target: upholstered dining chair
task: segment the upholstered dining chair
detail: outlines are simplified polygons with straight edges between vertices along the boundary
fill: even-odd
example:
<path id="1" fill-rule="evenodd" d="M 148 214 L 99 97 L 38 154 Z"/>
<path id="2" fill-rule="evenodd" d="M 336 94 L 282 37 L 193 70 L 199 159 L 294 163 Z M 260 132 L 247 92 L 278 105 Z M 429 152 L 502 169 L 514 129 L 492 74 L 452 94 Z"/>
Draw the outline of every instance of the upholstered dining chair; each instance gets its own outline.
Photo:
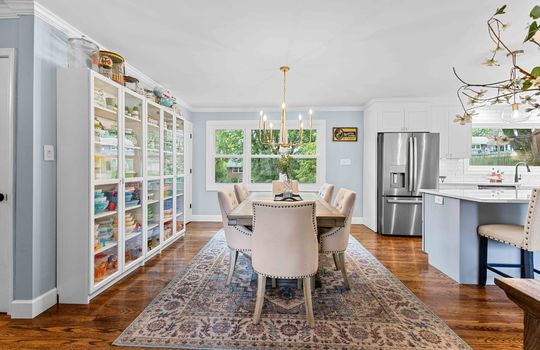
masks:
<path id="1" fill-rule="evenodd" d="M 318 193 L 319 197 L 323 198 L 327 203 L 331 204 L 332 196 L 333 196 L 334 186 L 333 184 L 324 183 L 320 189 Z"/>
<path id="2" fill-rule="evenodd" d="M 487 224 L 478 226 L 477 231 L 479 238 L 479 285 L 485 286 L 487 278 L 487 269 L 504 277 L 512 277 L 507 274 L 497 269 L 497 267 L 520 268 L 520 274 L 521 278 L 534 278 L 534 273 L 540 273 L 540 271 L 534 268 L 534 251 L 540 251 L 540 188 L 536 188 L 532 190 L 527 213 L 525 225 L 495 224 Z M 488 244 L 489 240 L 495 240 L 516 247 L 520 249 L 520 264 L 504 264 L 488 263 Z"/>
<path id="3" fill-rule="evenodd" d="M 272 191 L 274 194 L 279 193 L 283 193 L 285 190 L 285 185 L 284 181 L 277 180 L 273 180 L 275 181 L 272 181 Z M 293 180 L 291 181 L 292 191 L 294 193 L 298 193 L 299 191 L 299 185 L 297 180 Z"/>
<path id="4" fill-rule="evenodd" d="M 314 201 L 306 201 L 295 203 L 277 203 L 269 201 L 253 201 L 252 267 L 258 276 L 256 304 L 253 319 L 254 325 L 259 323 L 264 300 L 266 278 L 293 279 L 303 279 L 305 305 L 308 324 L 313 328 L 315 324 L 312 307 L 311 286 L 311 277 L 317 273 L 318 267 L 318 253 L 317 230 Z"/>
<path id="5" fill-rule="evenodd" d="M 344 252 L 346 251 L 348 244 L 351 227 L 353 213 L 356 196 L 356 193 L 350 190 L 341 187 L 337 194 L 333 206 L 339 210 L 346 218 L 344 227 L 338 227 L 327 229 L 323 229 L 322 233 L 319 231 L 320 251 L 322 254 L 332 253 L 334 260 L 337 269 L 341 270 L 345 287 L 348 291 L 350 288 L 346 269 L 345 256 Z"/>
<path id="6" fill-rule="evenodd" d="M 246 186 L 242 183 L 243 184 L 235 184 L 234 186 L 234 190 L 236 194 L 236 197 L 239 203 L 243 202 L 244 200 L 248 198 L 249 194 L 250 194 Z"/>
<path id="7" fill-rule="evenodd" d="M 235 193 L 232 188 L 221 191 L 218 191 L 218 199 L 222 216 L 223 228 L 225 235 L 227 244 L 230 250 L 230 262 L 229 269 L 226 281 L 226 286 L 231 283 L 239 251 L 244 253 L 251 251 L 251 238 L 252 232 L 245 227 L 240 225 L 232 226 L 228 225 L 228 216 L 231 211 L 239 205 Z"/>

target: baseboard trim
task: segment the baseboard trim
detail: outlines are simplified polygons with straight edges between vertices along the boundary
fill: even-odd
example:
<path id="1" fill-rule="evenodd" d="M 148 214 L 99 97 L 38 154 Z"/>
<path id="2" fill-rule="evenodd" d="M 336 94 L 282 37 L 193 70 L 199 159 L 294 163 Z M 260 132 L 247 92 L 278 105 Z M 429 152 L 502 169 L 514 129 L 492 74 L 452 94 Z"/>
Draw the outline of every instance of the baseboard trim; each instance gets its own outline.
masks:
<path id="1" fill-rule="evenodd" d="M 220 222 L 223 220 L 222 219 L 221 215 L 192 215 L 191 220 L 191 221 L 196 222 Z"/>
<path id="2" fill-rule="evenodd" d="M 48 309 L 53 306 L 57 303 L 57 289 L 53 288 L 47 292 L 33 299 L 29 300 L 16 300 L 12 301 L 11 306 L 11 318 L 16 319 L 31 319 L 35 317 Z"/>
<path id="3" fill-rule="evenodd" d="M 352 224 L 364 224 L 364 217 L 353 217 L 352 220 Z"/>

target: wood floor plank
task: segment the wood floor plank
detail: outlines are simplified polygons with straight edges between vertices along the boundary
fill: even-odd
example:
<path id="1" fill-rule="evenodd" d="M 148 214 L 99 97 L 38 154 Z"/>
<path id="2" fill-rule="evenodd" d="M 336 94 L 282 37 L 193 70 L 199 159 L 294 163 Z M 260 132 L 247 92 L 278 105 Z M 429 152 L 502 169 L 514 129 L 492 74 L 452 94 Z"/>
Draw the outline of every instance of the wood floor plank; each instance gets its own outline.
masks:
<path id="1" fill-rule="evenodd" d="M 56 305 L 33 320 L 12 320 L 4 314 L 0 314 L 0 349 L 112 349 L 111 343 L 153 299 L 189 262 L 211 238 L 220 227 L 221 223 L 192 223 L 187 226 L 186 235 L 148 263 L 97 297 L 88 305 Z M 361 225 L 353 225 L 352 234 L 376 257 L 460 336 L 475 349 L 522 349 L 523 316 L 522 311 L 505 297 L 505 293 L 496 286 L 480 287 L 459 285 L 428 264 L 427 257 L 421 250 L 421 238 L 387 237 L 378 235 Z"/>

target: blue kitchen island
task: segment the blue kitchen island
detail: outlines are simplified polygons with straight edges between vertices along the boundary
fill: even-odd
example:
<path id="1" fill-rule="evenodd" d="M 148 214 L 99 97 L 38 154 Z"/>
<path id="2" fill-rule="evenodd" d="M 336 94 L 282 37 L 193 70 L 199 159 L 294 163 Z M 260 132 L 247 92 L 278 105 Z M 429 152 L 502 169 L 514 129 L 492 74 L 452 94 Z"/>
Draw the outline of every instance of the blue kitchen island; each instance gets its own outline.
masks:
<path id="1" fill-rule="evenodd" d="M 531 190 L 475 190 L 449 189 L 447 190 L 420 190 L 423 194 L 423 249 L 428 255 L 428 263 L 447 275 L 460 284 L 478 284 L 478 270 L 479 240 L 476 232 L 479 224 L 524 224 Z M 519 249 L 502 243 L 490 240 L 488 250 L 488 262 L 493 263 L 520 263 Z M 519 277 L 519 269 L 501 269 L 513 276 Z M 488 284 L 493 284 L 494 273 L 488 271 Z M 535 254 L 535 267 L 540 267 L 540 254 Z"/>

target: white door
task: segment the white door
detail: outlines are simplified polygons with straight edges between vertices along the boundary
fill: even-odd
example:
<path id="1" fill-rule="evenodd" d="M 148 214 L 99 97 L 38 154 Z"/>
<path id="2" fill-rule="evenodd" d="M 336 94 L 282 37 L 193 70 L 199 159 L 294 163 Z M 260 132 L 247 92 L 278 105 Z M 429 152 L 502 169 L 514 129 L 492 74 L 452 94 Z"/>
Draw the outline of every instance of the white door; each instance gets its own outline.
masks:
<path id="1" fill-rule="evenodd" d="M 15 53 L 14 49 L 0 49 L 0 243 L 0 282 L 0 312 L 8 312 L 10 304 L 12 300 L 13 256 L 12 244 L 13 230 L 13 205 L 14 201 L 13 182 L 13 125 L 15 73 Z"/>
<path id="2" fill-rule="evenodd" d="M 192 166 L 193 139 L 193 125 L 191 122 L 185 121 L 185 133 L 186 137 L 185 154 L 185 187 L 185 218 L 186 224 L 190 222 L 192 217 L 192 189 L 193 183 L 192 179 L 193 175 Z"/>

